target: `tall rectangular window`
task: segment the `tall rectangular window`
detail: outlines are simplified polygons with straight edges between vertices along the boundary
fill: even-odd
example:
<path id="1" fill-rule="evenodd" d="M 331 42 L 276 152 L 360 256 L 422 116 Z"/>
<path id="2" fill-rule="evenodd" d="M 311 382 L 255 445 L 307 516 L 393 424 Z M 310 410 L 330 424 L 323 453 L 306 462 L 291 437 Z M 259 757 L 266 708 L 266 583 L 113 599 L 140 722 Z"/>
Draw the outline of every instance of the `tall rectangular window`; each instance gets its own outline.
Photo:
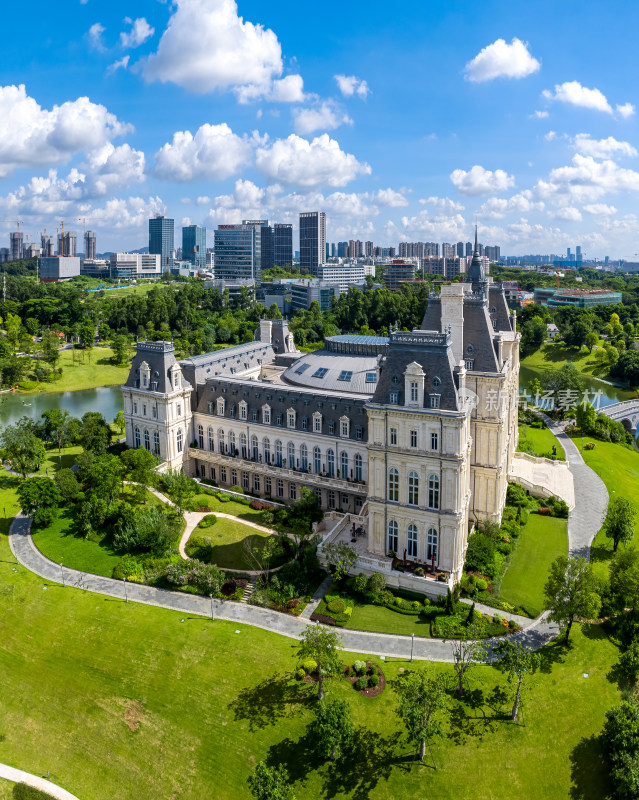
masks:
<path id="1" fill-rule="evenodd" d="M 418 402 L 418 386 L 417 382 L 412 381 L 410 384 L 410 398 L 411 402 Z"/>
<path id="2" fill-rule="evenodd" d="M 438 450 L 438 433 L 434 432 L 435 433 L 431 433 L 431 450 Z"/>
<path id="3" fill-rule="evenodd" d="M 390 431 L 390 444 L 392 445 L 396 445 L 397 443 L 397 429 L 391 426 Z"/>
<path id="4" fill-rule="evenodd" d="M 415 430 L 411 430 L 410 433 L 410 447 L 413 448 L 417 448 L 417 431 Z"/>

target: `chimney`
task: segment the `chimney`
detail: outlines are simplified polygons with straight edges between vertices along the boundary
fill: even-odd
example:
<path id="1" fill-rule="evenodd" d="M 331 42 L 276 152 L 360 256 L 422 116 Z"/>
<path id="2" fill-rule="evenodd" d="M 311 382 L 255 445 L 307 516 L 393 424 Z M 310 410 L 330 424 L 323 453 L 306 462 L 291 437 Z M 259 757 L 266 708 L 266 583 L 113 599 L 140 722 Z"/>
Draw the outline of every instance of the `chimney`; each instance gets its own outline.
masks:
<path id="1" fill-rule="evenodd" d="M 464 291 L 464 284 L 458 283 L 455 283 L 441 286 L 441 315 L 442 325 L 450 328 L 453 358 L 456 364 L 463 360 L 463 324 L 464 320 L 463 313 Z"/>
<path id="2" fill-rule="evenodd" d="M 260 342 L 267 344 L 271 344 L 272 340 L 272 321 L 270 320 L 260 319 Z"/>

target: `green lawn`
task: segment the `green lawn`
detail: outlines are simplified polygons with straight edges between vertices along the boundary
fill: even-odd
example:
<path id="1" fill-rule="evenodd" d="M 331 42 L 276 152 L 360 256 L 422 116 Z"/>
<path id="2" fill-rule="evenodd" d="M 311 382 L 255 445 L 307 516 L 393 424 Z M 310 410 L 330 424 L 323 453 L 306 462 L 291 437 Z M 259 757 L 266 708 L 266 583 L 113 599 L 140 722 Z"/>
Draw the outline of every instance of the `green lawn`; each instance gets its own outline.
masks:
<path id="1" fill-rule="evenodd" d="M 12 800 L 13 796 L 13 787 L 16 785 L 12 782 L 0 779 L 0 800 Z"/>
<path id="2" fill-rule="evenodd" d="M 559 342 L 547 342 L 540 349 L 522 359 L 521 366 L 540 372 L 552 368 L 558 368 L 567 362 L 573 362 L 580 372 L 590 377 L 606 378 L 608 373 L 608 367 L 598 367 L 595 358 L 595 349 L 591 352 L 585 347 L 578 349 L 574 347 L 568 347 Z"/>
<path id="3" fill-rule="evenodd" d="M 623 496 L 636 503 L 637 489 L 639 485 L 639 452 L 629 446 L 596 440 L 588 437 L 577 436 L 572 439 L 578 447 L 586 463 L 600 476 L 607 488 L 611 500 L 617 495 Z M 591 556 L 594 562 L 611 558 L 613 543 L 602 530 L 595 538 L 591 547 Z M 594 450 L 584 450 L 584 444 L 592 441 L 595 445 Z"/>
<path id="4" fill-rule="evenodd" d="M 565 460 L 565 453 L 563 448 L 553 433 L 547 428 L 536 428 L 529 425 L 520 424 L 519 428 L 520 446 L 518 449 L 521 450 L 521 443 L 525 438 L 532 446 L 536 455 L 542 457 L 551 454 L 553 446 L 556 448 L 556 457 L 561 460 Z"/>
<path id="5" fill-rule="evenodd" d="M 608 676 L 618 652 L 597 627 L 576 628 L 570 650 L 553 644 L 544 650 L 544 666 L 526 694 L 525 725 L 513 725 L 502 716 L 502 703 L 494 702 L 495 688 L 508 689 L 506 679 L 493 667 L 478 668 L 472 679 L 473 692 L 465 702 L 452 701 L 454 712 L 447 725 L 451 735 L 434 746 L 437 770 L 415 764 L 396 720 L 392 684 L 409 662 L 390 658 L 383 666 L 390 687 L 374 701 L 358 695 L 345 681 L 327 680 L 327 697 L 348 699 L 358 732 L 355 754 L 336 765 L 318 765 L 304 736 L 316 690 L 290 679 L 298 643 L 254 627 L 195 617 L 52 585 L 43 591 L 43 580 L 21 568 L 14 573 L 5 538 L 0 543 L 0 620 L 4 620 L 0 650 L 3 696 L 0 706 L 1 761 L 37 774 L 50 770 L 50 779 L 85 800 L 154 800 L 158 798 L 234 800 L 249 797 L 245 779 L 259 759 L 287 765 L 298 800 L 335 799 L 454 798 L 504 800 L 531 798 L 601 800 L 610 789 L 596 739 L 608 707 L 619 701 L 619 690 Z M 451 675 L 450 665 L 432 665 L 429 669 Z M 351 664 L 357 654 L 344 654 Z"/>
<path id="6" fill-rule="evenodd" d="M 551 562 L 559 556 L 567 554 L 567 520 L 543 516 L 538 514 L 530 514 L 527 523 L 523 528 L 516 542 L 509 564 L 501 581 L 499 596 L 494 599 L 507 602 L 514 606 L 524 606 L 532 616 L 538 616 L 543 609 L 544 588 Z"/>
<path id="7" fill-rule="evenodd" d="M 365 631 L 393 633 L 401 635 L 409 635 L 414 632 L 416 636 L 430 637 L 430 622 L 417 614 L 413 615 L 395 612 L 385 607 L 355 602 L 354 608 L 349 622 L 345 627 Z"/>
<path id="8" fill-rule="evenodd" d="M 78 350 L 65 350 L 60 353 L 60 359 L 57 366 L 63 368 L 63 374 L 53 382 L 35 382 L 30 380 L 27 384 L 29 391 L 60 392 L 87 389 L 103 386 L 123 384 L 128 376 L 130 366 L 129 362 L 122 366 L 118 366 L 113 363 L 113 352 L 109 347 L 95 347 L 92 351 Z"/>
<path id="9" fill-rule="evenodd" d="M 204 492 L 202 492 L 190 499 L 188 504 L 189 510 L 196 511 L 202 507 L 207 507 L 216 512 L 220 512 L 240 517 L 257 524 L 263 524 L 263 512 L 251 509 L 249 506 L 233 500 L 223 502 L 214 496 Z"/>
<path id="10" fill-rule="evenodd" d="M 216 518 L 215 522 L 204 528 L 199 526 L 193 533 L 186 547 L 187 554 L 197 558 L 200 554 L 194 549 L 192 540 L 203 537 L 210 539 L 213 546 L 209 562 L 217 565 L 221 568 L 240 570 L 256 570 L 259 566 L 246 554 L 245 545 L 246 541 L 253 547 L 262 547 L 270 535 L 259 531 L 238 521 L 222 518 Z M 271 566 L 275 567 L 284 562 L 284 556 L 273 559 Z"/>

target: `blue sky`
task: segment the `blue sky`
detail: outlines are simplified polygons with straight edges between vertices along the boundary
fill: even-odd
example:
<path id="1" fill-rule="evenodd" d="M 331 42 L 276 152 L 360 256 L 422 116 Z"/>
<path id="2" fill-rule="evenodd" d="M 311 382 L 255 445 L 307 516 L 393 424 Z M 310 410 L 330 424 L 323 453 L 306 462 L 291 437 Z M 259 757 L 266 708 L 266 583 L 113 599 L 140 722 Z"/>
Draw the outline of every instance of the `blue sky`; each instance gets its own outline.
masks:
<path id="1" fill-rule="evenodd" d="M 295 223 L 300 210 L 327 210 L 329 241 L 358 238 L 385 245 L 406 241 L 466 241 L 476 220 L 482 241 L 501 245 L 502 253 L 561 252 L 580 243 L 587 257 L 633 257 L 638 249 L 636 207 L 639 182 L 635 38 L 639 12 L 632 4 L 617 2 L 404 2 L 393 5 L 325 0 L 321 5 L 282 1 L 271 5 L 245 0 L 179 0 L 175 2 L 70 0 L 58 5 L 36 1 L 25 7 L 15 4 L 3 9 L 5 35 L 0 80 L 0 239 L 22 218 L 26 232 L 54 231 L 63 218 L 66 227 L 81 230 L 80 218 L 98 233 L 98 250 L 136 248 L 147 244 L 147 216 L 162 211 L 180 223 L 194 222 L 208 226 L 259 216 Z"/>

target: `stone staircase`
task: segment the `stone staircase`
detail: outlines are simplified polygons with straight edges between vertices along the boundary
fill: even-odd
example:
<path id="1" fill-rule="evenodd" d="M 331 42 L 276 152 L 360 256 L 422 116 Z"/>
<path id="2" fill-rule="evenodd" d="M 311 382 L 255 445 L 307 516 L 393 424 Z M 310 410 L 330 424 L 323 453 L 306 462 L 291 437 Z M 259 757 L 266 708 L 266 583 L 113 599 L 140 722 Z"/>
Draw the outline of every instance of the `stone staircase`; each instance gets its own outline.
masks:
<path id="1" fill-rule="evenodd" d="M 247 603 L 251 595 L 256 588 L 255 582 L 254 584 L 253 580 L 249 581 L 242 597 L 240 601 L 242 603 Z"/>

